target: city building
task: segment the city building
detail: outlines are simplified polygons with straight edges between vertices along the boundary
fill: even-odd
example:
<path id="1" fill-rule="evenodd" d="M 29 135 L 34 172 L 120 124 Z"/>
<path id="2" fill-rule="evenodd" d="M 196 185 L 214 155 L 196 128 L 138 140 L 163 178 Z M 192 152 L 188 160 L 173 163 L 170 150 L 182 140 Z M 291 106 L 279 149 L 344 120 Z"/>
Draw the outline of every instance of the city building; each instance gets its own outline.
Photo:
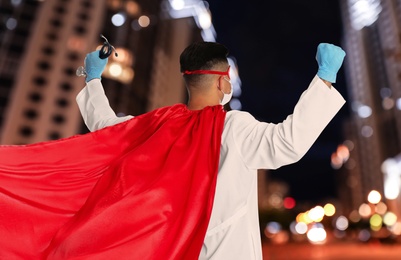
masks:
<path id="1" fill-rule="evenodd" d="M 387 196 L 389 183 L 386 177 L 384 163 L 387 159 L 396 157 L 400 153 L 401 143 L 401 44 L 400 40 L 401 20 L 401 1 L 397 0 L 391 1 L 342 0 L 341 4 L 344 30 L 343 45 L 347 53 L 345 64 L 346 77 L 350 99 L 347 103 L 353 108 L 349 121 L 344 124 L 344 132 L 347 139 L 343 144 L 349 149 L 349 158 L 344 158 L 344 164 L 340 171 L 342 185 L 339 192 L 346 211 L 358 210 L 359 205 L 367 202 L 368 195 L 372 190 L 377 191 L 383 196 L 383 200 L 388 204 L 391 210 L 397 211 L 401 218 L 400 206 L 400 196 L 391 198 Z M 398 189 L 398 195 L 400 187 L 396 188 L 392 185 L 391 190 Z M 400 174 L 394 180 L 400 179 Z M 397 169 L 401 169 L 400 164 Z M 393 184 L 398 182 L 393 180 Z"/>
<path id="2" fill-rule="evenodd" d="M 114 46 L 118 56 L 110 55 L 108 64 L 102 77 L 102 81 L 111 106 L 118 116 L 130 114 L 137 115 L 163 106 L 186 102 L 187 94 L 179 69 L 179 55 L 188 44 L 194 41 L 214 41 L 216 36 L 206 2 L 195 0 L 190 1 L 162 0 L 101 0 L 97 1 L 83 0 L 30 1 L 11 0 L 0 2 L 0 18 L 6 26 L 0 30 L 0 82 L 0 113 L 0 144 L 27 144 L 63 138 L 88 131 L 84 125 L 74 99 L 85 84 L 84 78 L 76 75 L 77 67 L 82 66 L 86 54 L 100 48 L 106 39 Z M 236 67 L 232 63 L 234 82 L 240 82 L 235 76 Z"/>

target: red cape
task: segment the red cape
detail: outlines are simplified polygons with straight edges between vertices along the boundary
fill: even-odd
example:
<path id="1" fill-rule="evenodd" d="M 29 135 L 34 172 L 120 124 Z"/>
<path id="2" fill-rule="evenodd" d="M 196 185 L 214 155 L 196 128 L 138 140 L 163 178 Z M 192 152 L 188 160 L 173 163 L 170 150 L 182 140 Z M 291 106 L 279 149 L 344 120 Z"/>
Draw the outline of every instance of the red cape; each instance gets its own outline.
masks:
<path id="1" fill-rule="evenodd" d="M 141 259 L 198 259 L 211 214 L 220 154 L 221 136 L 224 123 L 225 113 L 221 106 L 209 107 L 199 111 L 189 111 L 184 104 L 159 109 L 124 122 L 95 132 L 55 141 L 22 146 L 0 146 L 0 259 Z"/>

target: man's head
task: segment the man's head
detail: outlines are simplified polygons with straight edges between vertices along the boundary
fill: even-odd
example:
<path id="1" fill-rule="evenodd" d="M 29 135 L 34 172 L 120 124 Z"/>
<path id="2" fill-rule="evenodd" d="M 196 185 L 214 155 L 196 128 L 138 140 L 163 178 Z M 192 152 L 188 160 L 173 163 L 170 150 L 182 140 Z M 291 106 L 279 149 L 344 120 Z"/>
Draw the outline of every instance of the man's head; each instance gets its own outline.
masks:
<path id="1" fill-rule="evenodd" d="M 225 71 L 227 70 L 228 62 L 227 60 L 228 50 L 224 45 L 218 43 L 212 42 L 197 42 L 190 45 L 181 53 L 180 58 L 180 68 L 182 73 L 187 71 L 208 70 Z M 188 86 L 196 86 L 209 78 L 208 76 L 213 74 L 184 74 L 184 78 Z"/>
<path id="2" fill-rule="evenodd" d="M 180 57 L 181 71 L 183 73 L 185 82 L 188 89 L 189 96 L 188 107 L 191 109 L 201 109 L 207 106 L 212 106 L 220 104 L 224 105 L 230 100 L 233 93 L 229 73 L 230 67 L 227 60 L 228 50 L 224 45 L 213 42 L 198 42 L 190 45 L 182 52 Z"/>

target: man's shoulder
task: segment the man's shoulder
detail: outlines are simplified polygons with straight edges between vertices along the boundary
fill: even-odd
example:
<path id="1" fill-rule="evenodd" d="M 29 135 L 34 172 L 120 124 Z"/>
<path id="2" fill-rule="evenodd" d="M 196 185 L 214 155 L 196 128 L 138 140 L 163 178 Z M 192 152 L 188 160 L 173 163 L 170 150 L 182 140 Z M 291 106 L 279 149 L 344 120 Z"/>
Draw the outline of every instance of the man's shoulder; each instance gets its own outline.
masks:
<path id="1" fill-rule="evenodd" d="M 246 124 L 247 122 L 254 121 L 255 119 L 249 112 L 236 110 L 231 110 L 226 113 L 225 124 Z"/>
<path id="2" fill-rule="evenodd" d="M 253 117 L 249 112 L 236 110 L 230 110 L 232 111 L 228 111 L 226 115 L 226 120 L 229 119 L 233 119 L 233 120 L 241 118 L 253 118 Z"/>

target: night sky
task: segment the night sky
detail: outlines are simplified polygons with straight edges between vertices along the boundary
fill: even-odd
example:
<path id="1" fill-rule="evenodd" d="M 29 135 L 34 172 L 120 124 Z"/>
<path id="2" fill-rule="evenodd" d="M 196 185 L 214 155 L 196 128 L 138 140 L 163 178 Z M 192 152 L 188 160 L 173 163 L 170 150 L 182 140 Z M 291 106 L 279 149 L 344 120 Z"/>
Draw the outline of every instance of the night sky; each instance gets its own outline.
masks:
<path id="1" fill-rule="evenodd" d="M 217 41 L 227 46 L 237 62 L 242 83 L 242 93 L 240 100 L 243 106 L 242 110 L 249 112 L 261 121 L 278 123 L 285 119 L 292 111 L 298 99 L 316 73 L 318 68 L 315 58 L 317 46 L 321 42 L 328 42 L 342 47 L 342 25 L 338 2 L 331 0 L 309 0 L 305 1 L 293 0 L 249 0 L 245 1 L 233 0 L 216 0 L 209 2 L 213 24 L 217 33 Z M 294 197 L 299 201 L 310 201 L 317 202 L 337 196 L 337 188 L 336 171 L 330 167 L 330 156 L 344 140 L 342 133 L 342 121 L 348 117 L 349 104 L 343 66 L 339 72 L 335 86 L 348 102 L 330 123 L 306 155 L 298 162 L 270 172 L 269 179 L 286 181 L 290 187 L 290 195 Z"/>

